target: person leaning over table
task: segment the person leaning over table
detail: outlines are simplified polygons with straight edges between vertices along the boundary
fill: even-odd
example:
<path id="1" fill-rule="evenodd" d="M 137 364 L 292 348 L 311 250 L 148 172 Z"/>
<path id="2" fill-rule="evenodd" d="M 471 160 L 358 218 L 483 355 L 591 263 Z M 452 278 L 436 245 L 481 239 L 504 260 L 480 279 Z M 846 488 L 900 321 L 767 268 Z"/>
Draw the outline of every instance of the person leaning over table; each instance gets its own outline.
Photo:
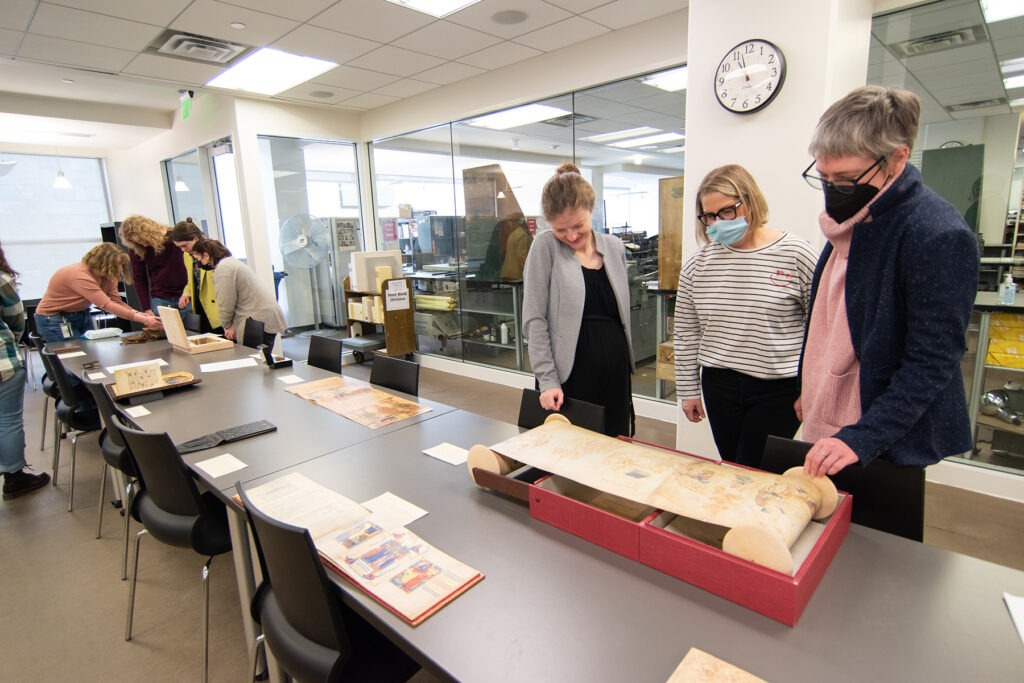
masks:
<path id="1" fill-rule="evenodd" d="M 564 163 L 542 190 L 542 210 L 552 229 L 535 237 L 526 260 L 524 276 L 523 332 L 527 340 L 531 365 L 541 392 L 540 403 L 545 410 L 560 410 L 565 396 L 601 405 L 605 408 L 605 435 L 633 435 L 631 376 L 634 367 L 630 337 L 630 305 L 624 246 L 617 237 L 593 232 L 591 216 L 595 203 L 595 192 L 574 164 Z"/>
<path id="2" fill-rule="evenodd" d="M 138 311 L 125 303 L 118 294 L 118 282 L 131 282 L 128 254 L 115 244 L 104 242 L 90 249 L 79 262 L 58 269 L 50 279 L 45 292 L 36 309 L 35 320 L 39 335 L 47 342 L 57 342 L 81 337 L 84 332 L 92 328 L 89 308 L 92 304 L 105 312 L 127 320 L 141 323 L 147 327 L 160 327 L 159 318 L 149 311 Z"/>
<path id="3" fill-rule="evenodd" d="M 706 412 L 721 459 L 760 468 L 766 438 L 770 435 L 792 438 L 800 424 L 793 407 L 800 394 L 799 365 L 816 254 L 808 242 L 790 233 L 766 225 L 769 207 L 754 178 L 742 166 L 731 164 L 714 169 L 704 177 L 696 194 L 697 238 L 702 247 L 687 260 L 680 272 L 674 319 L 675 370 L 677 389 L 685 416 L 690 422 L 701 422 Z"/>
<path id="4" fill-rule="evenodd" d="M 979 264 L 978 241 L 956 209 L 923 184 L 920 172 L 907 162 L 918 130 L 920 103 L 916 94 L 902 89 L 867 86 L 855 90 L 828 108 L 819 120 L 809 148 L 815 160 L 802 174 L 813 187 L 824 191 L 825 209 L 818 221 L 828 242 L 817 264 L 812 290 L 810 319 L 802 366 L 802 395 L 795 408 L 803 418 L 803 438 L 812 443 L 803 468 L 811 476 L 836 473 L 855 463 L 865 466 L 877 458 L 921 469 L 950 455 L 966 452 L 973 446 L 960 363 L 966 349 L 966 332 L 976 294 Z"/>
<path id="5" fill-rule="evenodd" d="M 218 240 L 206 239 L 197 242 L 192 248 L 193 256 L 204 270 L 212 270 L 220 319 L 224 328 L 224 336 L 232 340 L 239 340 L 244 336 L 238 328 L 247 319 L 262 321 L 264 325 L 264 343 L 270 347 L 274 346 L 276 334 L 285 330 L 287 325 L 282 309 L 272 294 L 264 290 L 253 271 L 247 266 L 231 256 L 231 252 Z"/>
<path id="6" fill-rule="evenodd" d="M 23 411 L 26 376 L 24 361 L 18 343 L 25 329 L 25 314 L 23 305 L 16 288 L 18 274 L 8 263 L 0 245 L 0 305 L 2 312 L 0 319 L 0 420 L 0 470 L 4 478 L 2 493 L 3 500 L 10 500 L 43 487 L 51 480 L 48 473 L 36 474 L 26 471 L 24 422 Z"/>
<path id="7" fill-rule="evenodd" d="M 184 309 L 190 306 L 193 312 L 200 316 L 200 332 L 210 332 L 223 335 L 223 328 L 221 327 L 212 273 L 199 267 L 198 263 L 191 253 L 192 247 L 199 241 L 206 238 L 200 228 L 192 221 L 191 216 L 172 227 L 169 234 L 172 241 L 184 253 L 184 263 L 187 273 L 187 283 L 178 300 L 178 307 Z"/>
<path id="8" fill-rule="evenodd" d="M 141 307 L 159 315 L 158 306 L 177 307 L 180 294 L 187 283 L 187 273 L 182 254 L 178 249 L 172 248 L 173 242 L 169 234 L 170 228 L 144 216 L 132 215 L 125 219 L 118 228 L 121 241 L 128 248 L 134 283 Z"/>

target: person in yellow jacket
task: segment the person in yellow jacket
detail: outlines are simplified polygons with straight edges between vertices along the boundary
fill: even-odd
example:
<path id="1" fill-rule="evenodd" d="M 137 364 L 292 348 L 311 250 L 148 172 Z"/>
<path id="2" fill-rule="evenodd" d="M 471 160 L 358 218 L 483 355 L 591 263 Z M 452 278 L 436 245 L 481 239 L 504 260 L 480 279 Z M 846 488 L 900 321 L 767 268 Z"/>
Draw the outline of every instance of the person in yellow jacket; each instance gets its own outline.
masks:
<path id="1" fill-rule="evenodd" d="M 206 237 L 200 228 L 189 217 L 173 226 L 169 234 L 174 244 L 184 252 L 184 261 L 188 276 L 186 286 L 179 300 L 179 308 L 184 308 L 191 304 L 193 312 L 200 316 L 201 331 L 223 334 L 216 298 L 212 272 L 200 268 L 197 260 L 191 254 L 192 247 L 199 241 Z"/>

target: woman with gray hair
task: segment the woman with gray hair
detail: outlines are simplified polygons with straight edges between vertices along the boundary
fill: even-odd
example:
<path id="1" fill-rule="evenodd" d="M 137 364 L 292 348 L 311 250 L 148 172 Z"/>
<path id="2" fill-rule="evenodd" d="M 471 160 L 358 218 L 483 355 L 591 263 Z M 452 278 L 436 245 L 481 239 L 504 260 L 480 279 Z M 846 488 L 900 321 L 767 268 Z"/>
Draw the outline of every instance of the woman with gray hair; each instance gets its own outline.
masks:
<path id="1" fill-rule="evenodd" d="M 818 221 L 827 241 L 815 271 L 809 326 L 802 366 L 802 394 L 796 408 L 803 420 L 803 438 L 814 444 L 806 456 L 804 470 L 811 476 L 835 474 L 855 462 L 865 467 L 877 458 L 897 465 L 923 468 L 944 458 L 973 448 L 960 362 L 966 348 L 966 332 L 976 293 L 979 263 L 978 242 L 956 209 L 923 184 L 919 171 L 907 162 L 918 131 L 920 103 L 914 92 L 870 85 L 857 89 L 828 108 L 819 121 L 809 149 L 815 160 L 803 173 L 804 180 L 824 194 L 825 209 Z"/>

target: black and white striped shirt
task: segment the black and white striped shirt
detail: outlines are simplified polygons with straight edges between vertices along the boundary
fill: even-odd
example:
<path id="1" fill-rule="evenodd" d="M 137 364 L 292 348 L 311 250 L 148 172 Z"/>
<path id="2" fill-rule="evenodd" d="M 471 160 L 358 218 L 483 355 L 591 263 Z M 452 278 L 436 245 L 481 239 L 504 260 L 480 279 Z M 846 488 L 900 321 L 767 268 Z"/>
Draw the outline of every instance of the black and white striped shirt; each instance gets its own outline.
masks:
<path id="1" fill-rule="evenodd" d="M 675 372 L 678 398 L 685 400 L 700 397 L 699 367 L 725 368 L 763 379 L 796 377 L 803 339 L 813 273 L 818 255 L 807 241 L 784 232 L 777 240 L 759 249 L 739 250 L 715 243 L 708 244 L 686 261 L 680 274 L 674 324 Z"/>

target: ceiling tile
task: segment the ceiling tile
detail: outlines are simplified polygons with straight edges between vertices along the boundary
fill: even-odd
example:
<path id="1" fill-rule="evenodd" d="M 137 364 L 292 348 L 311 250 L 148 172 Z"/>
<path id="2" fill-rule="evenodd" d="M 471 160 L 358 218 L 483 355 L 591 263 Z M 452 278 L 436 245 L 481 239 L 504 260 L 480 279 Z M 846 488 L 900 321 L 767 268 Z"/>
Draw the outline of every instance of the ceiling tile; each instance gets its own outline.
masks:
<path id="1" fill-rule="evenodd" d="M 168 80 L 175 83 L 199 86 L 205 84 L 225 69 L 221 67 L 196 63 L 184 60 L 150 54 L 140 54 L 124 69 L 123 73 Z"/>
<path id="2" fill-rule="evenodd" d="M 548 3 L 574 13 L 582 13 L 596 8 L 603 5 L 609 4 L 609 0 L 547 0 Z M 677 4 L 680 8 L 686 4 L 677 1 Z"/>
<path id="3" fill-rule="evenodd" d="M 445 21 L 438 21 L 405 36 L 394 42 L 393 45 L 446 59 L 455 59 L 501 42 L 500 38 Z"/>
<path id="4" fill-rule="evenodd" d="M 4 0 L 3 5 L 3 11 L 0 15 L 0 28 L 11 29 L 21 31 L 26 30 L 36 8 L 36 0 Z"/>
<path id="5" fill-rule="evenodd" d="M 1011 113 L 1011 108 L 1007 105 L 999 105 L 999 106 L 974 109 L 966 111 L 952 112 L 949 114 L 951 118 L 959 120 L 976 119 L 980 117 L 997 116 Z"/>
<path id="6" fill-rule="evenodd" d="M 355 107 L 363 109 L 370 109 L 397 101 L 401 98 L 371 93 L 365 93 L 345 101 L 343 106 Z"/>
<path id="7" fill-rule="evenodd" d="M 618 29 L 667 14 L 685 9 L 689 2 L 677 0 L 645 0 L 641 3 L 634 0 L 617 0 L 594 10 L 585 13 L 583 17 L 612 29 Z M 680 48 L 682 49 L 683 37 L 680 37 Z"/>
<path id="8" fill-rule="evenodd" d="M 49 0 L 50 4 L 54 4 L 88 11 L 113 17 L 161 26 L 165 26 L 181 13 L 193 0 Z"/>
<path id="9" fill-rule="evenodd" d="M 577 43 L 610 31 L 608 28 L 596 23 L 580 17 L 570 17 L 570 18 L 516 38 L 514 42 L 526 45 L 538 50 L 552 50 L 561 48 L 565 45 Z"/>
<path id="10" fill-rule="evenodd" d="M 317 27 L 308 24 L 300 26 L 276 42 L 271 46 L 293 54 L 329 60 L 338 64 L 342 64 L 358 56 L 380 47 L 379 43 Z"/>
<path id="11" fill-rule="evenodd" d="M 384 43 L 390 42 L 427 25 L 435 21 L 431 16 L 399 6 L 386 0 L 342 0 L 315 18 L 314 25 Z"/>
<path id="12" fill-rule="evenodd" d="M 908 11 L 895 13 L 873 23 L 872 31 L 886 44 L 925 37 L 985 23 L 978 4 L 977 0 L 946 0 L 945 2 L 931 3 Z"/>
<path id="13" fill-rule="evenodd" d="M 284 3 L 279 0 L 218 0 L 224 4 L 233 5 L 301 22 L 307 21 L 335 3 L 337 0 L 288 0 Z"/>
<path id="14" fill-rule="evenodd" d="M 416 74 L 417 79 L 441 85 L 445 85 L 469 78 L 473 76 L 485 73 L 486 70 L 456 62 L 449 62 L 439 66 Z"/>
<path id="15" fill-rule="evenodd" d="M 420 80 L 410 79 L 403 79 L 385 86 L 374 91 L 375 94 L 379 94 L 403 98 L 411 96 L 437 88 L 437 84 Z"/>
<path id="16" fill-rule="evenodd" d="M 1015 59 L 1024 57 L 1024 35 L 1015 36 L 1004 38 L 994 41 L 994 47 L 998 60 L 1003 61 L 1010 59 Z"/>
<path id="17" fill-rule="evenodd" d="M 298 26 L 298 22 L 232 5 L 223 4 L 214 0 L 195 0 L 188 8 L 170 24 L 171 28 L 204 36 L 253 46 L 270 44 Z M 233 22 L 242 22 L 247 28 L 235 29 L 229 25 Z"/>
<path id="18" fill-rule="evenodd" d="M 508 39 L 514 38 L 572 16 L 564 10 L 540 0 L 518 0 L 514 3 L 510 3 L 506 0 L 483 0 L 478 3 L 447 17 L 446 20 L 493 35 Z M 525 13 L 527 18 L 523 22 L 515 24 L 499 24 L 491 18 L 499 12 L 506 11 L 511 8 Z"/>
<path id="19" fill-rule="evenodd" d="M 7 29 L 0 29 L 0 55 L 13 56 L 21 41 L 23 33 L 19 31 Z"/>
<path id="20" fill-rule="evenodd" d="M 519 63 L 544 53 L 526 46 L 511 42 L 504 42 L 497 45 L 463 57 L 457 60 L 461 63 L 488 70 L 493 70 L 510 64 Z"/>
<path id="21" fill-rule="evenodd" d="M 316 83 L 351 89 L 362 92 L 370 91 L 397 80 L 395 76 L 374 71 L 347 66 L 341 66 L 316 77 Z"/>
<path id="22" fill-rule="evenodd" d="M 321 85 L 312 82 L 308 82 L 278 94 L 273 99 L 284 99 L 330 105 L 336 104 L 361 94 L 361 91 Z M 329 92 L 333 94 L 329 97 L 315 97 L 310 94 L 314 92 Z"/>
<path id="23" fill-rule="evenodd" d="M 960 62 L 984 59 L 993 59 L 991 46 L 987 42 L 963 47 L 939 51 L 928 54 L 910 57 L 904 60 L 908 68 L 912 71 L 946 67 Z"/>
<path id="24" fill-rule="evenodd" d="M 1024 34 L 1024 15 L 988 25 L 990 37 L 995 40 L 1017 36 Z"/>
<path id="25" fill-rule="evenodd" d="M 947 106 L 1003 97 L 1005 92 L 1001 82 L 991 82 L 985 83 L 972 84 L 938 90 L 934 89 L 929 91 L 934 98 L 943 106 Z"/>
<path id="26" fill-rule="evenodd" d="M 18 53 L 19 58 L 69 66 L 110 73 L 119 73 L 137 54 L 131 51 L 61 39 L 27 34 Z"/>
<path id="27" fill-rule="evenodd" d="M 442 64 L 444 60 L 408 50 L 385 45 L 369 53 L 348 62 L 352 66 L 400 76 L 408 76 Z"/>
<path id="28" fill-rule="evenodd" d="M 120 48 L 131 50 L 142 50 L 161 32 L 160 27 L 48 4 L 41 2 L 29 28 L 29 33 L 106 46 L 115 41 Z"/>

